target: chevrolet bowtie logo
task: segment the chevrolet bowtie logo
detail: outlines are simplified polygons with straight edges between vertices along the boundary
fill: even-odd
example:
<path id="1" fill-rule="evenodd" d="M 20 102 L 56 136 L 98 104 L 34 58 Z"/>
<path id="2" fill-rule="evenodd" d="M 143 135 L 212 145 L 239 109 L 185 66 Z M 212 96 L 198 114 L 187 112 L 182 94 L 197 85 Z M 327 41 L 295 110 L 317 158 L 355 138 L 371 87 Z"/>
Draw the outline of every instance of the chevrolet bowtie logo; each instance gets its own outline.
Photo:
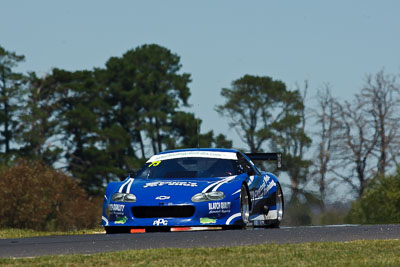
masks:
<path id="1" fill-rule="evenodd" d="M 159 196 L 154 199 L 161 200 L 166 200 L 170 199 L 170 196 Z"/>

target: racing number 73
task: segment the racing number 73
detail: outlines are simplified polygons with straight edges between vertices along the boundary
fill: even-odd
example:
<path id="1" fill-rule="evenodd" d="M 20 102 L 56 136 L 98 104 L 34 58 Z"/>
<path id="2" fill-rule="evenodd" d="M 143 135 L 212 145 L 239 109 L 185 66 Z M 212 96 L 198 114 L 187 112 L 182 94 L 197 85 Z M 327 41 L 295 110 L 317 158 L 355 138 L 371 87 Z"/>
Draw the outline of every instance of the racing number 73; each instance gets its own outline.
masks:
<path id="1" fill-rule="evenodd" d="M 157 166 L 162 162 L 160 161 L 155 161 L 151 163 L 148 167 Z"/>

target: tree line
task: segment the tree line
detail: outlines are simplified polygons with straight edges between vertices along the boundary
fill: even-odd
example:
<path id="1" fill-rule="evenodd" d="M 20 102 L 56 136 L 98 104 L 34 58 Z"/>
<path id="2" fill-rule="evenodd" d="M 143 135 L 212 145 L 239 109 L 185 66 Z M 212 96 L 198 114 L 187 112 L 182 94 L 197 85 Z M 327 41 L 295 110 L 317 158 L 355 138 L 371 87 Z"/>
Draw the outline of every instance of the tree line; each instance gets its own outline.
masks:
<path id="1" fill-rule="evenodd" d="M 40 77 L 34 72 L 25 74 L 14 71 L 15 67 L 24 60 L 24 56 L 0 48 L 0 160 L 3 165 L 18 157 L 37 160 L 63 169 L 79 180 L 82 186 L 92 194 L 101 194 L 105 184 L 125 175 L 131 169 L 139 168 L 147 157 L 163 150 L 187 147 L 232 147 L 232 142 L 222 134 L 217 135 L 212 131 L 199 134 L 202 121 L 190 112 L 181 111 L 184 106 L 188 108 L 190 74 L 181 72 L 180 57 L 166 48 L 153 44 L 144 45 L 128 51 L 120 57 L 112 57 L 106 62 L 105 67 L 88 70 L 71 71 L 55 68 L 49 73 Z"/>
<path id="2" fill-rule="evenodd" d="M 152 44 L 137 47 L 128 51 L 120 57 L 112 57 L 106 62 L 105 67 L 91 70 L 69 71 L 56 68 L 41 77 L 34 73 L 17 73 L 14 68 L 24 60 L 24 56 L 6 50 L 0 46 L 0 161 L 5 166 L 18 157 L 34 159 L 65 170 L 80 181 L 81 185 L 91 194 L 101 194 L 105 184 L 126 174 L 127 170 L 137 168 L 152 154 L 168 149 L 192 147 L 213 147 L 232 148 L 232 142 L 227 136 L 212 132 L 200 133 L 201 121 L 194 113 L 182 111 L 189 106 L 191 74 L 181 72 L 180 57 L 161 45 Z M 393 173 L 399 166 L 400 136 L 400 88 L 395 74 L 388 74 L 382 69 L 377 74 L 367 74 L 362 89 L 350 100 L 342 100 L 332 95 L 332 88 L 328 83 L 319 89 L 315 97 L 318 106 L 306 107 L 308 81 L 289 90 L 284 82 L 265 76 L 245 75 L 233 81 L 230 87 L 221 89 L 221 95 L 224 102 L 216 107 L 217 112 L 228 119 L 230 127 L 235 130 L 250 152 L 278 151 L 283 153 L 283 171 L 289 179 L 290 201 L 295 208 L 297 203 L 315 203 L 324 211 L 326 202 L 339 185 L 344 185 L 355 198 L 361 199 L 370 183 L 380 177 Z"/>

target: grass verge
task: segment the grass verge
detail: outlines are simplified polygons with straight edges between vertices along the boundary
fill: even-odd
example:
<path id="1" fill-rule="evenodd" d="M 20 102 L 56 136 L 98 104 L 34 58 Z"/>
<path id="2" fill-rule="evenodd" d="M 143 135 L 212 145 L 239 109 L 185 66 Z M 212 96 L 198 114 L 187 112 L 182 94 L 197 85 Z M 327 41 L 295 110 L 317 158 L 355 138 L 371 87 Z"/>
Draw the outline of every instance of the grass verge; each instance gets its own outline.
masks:
<path id="1" fill-rule="evenodd" d="M 88 255 L 47 256 L 34 258 L 16 259 L 0 259 L 0 265 L 5 266 L 108 266 L 112 263 L 113 266 L 227 266 L 342 266 L 400 266 L 400 240 L 375 240 L 373 241 L 335 242 L 323 243 L 287 244 L 280 245 L 272 244 L 237 247 L 213 248 L 171 249 L 132 250 L 117 252 Z"/>
<path id="2" fill-rule="evenodd" d="M 104 228 L 100 227 L 99 228 L 84 230 L 73 231 L 63 232 L 48 232 L 42 231 L 44 232 L 27 229 L 16 229 L 12 228 L 4 229 L 0 229 L 0 239 L 11 238 L 19 238 L 32 237 L 43 236 L 64 235 L 74 235 L 102 233 L 104 232 Z"/>

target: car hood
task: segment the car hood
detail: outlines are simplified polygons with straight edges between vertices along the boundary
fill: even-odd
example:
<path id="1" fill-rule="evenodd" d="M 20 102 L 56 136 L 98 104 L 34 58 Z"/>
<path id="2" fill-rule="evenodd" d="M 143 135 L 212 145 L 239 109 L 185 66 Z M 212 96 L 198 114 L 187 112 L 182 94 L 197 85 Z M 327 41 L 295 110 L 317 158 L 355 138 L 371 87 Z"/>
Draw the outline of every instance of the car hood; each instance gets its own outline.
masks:
<path id="1" fill-rule="evenodd" d="M 201 178 L 181 179 L 183 178 L 175 179 L 138 179 L 130 178 L 124 181 L 117 187 L 115 191 L 135 194 L 138 203 L 146 204 L 154 201 L 165 200 L 174 201 L 172 202 L 188 201 L 194 195 L 201 192 L 219 191 L 228 192 L 238 188 L 232 185 L 237 181 L 241 180 L 243 175 L 233 176 L 218 178 Z"/>

